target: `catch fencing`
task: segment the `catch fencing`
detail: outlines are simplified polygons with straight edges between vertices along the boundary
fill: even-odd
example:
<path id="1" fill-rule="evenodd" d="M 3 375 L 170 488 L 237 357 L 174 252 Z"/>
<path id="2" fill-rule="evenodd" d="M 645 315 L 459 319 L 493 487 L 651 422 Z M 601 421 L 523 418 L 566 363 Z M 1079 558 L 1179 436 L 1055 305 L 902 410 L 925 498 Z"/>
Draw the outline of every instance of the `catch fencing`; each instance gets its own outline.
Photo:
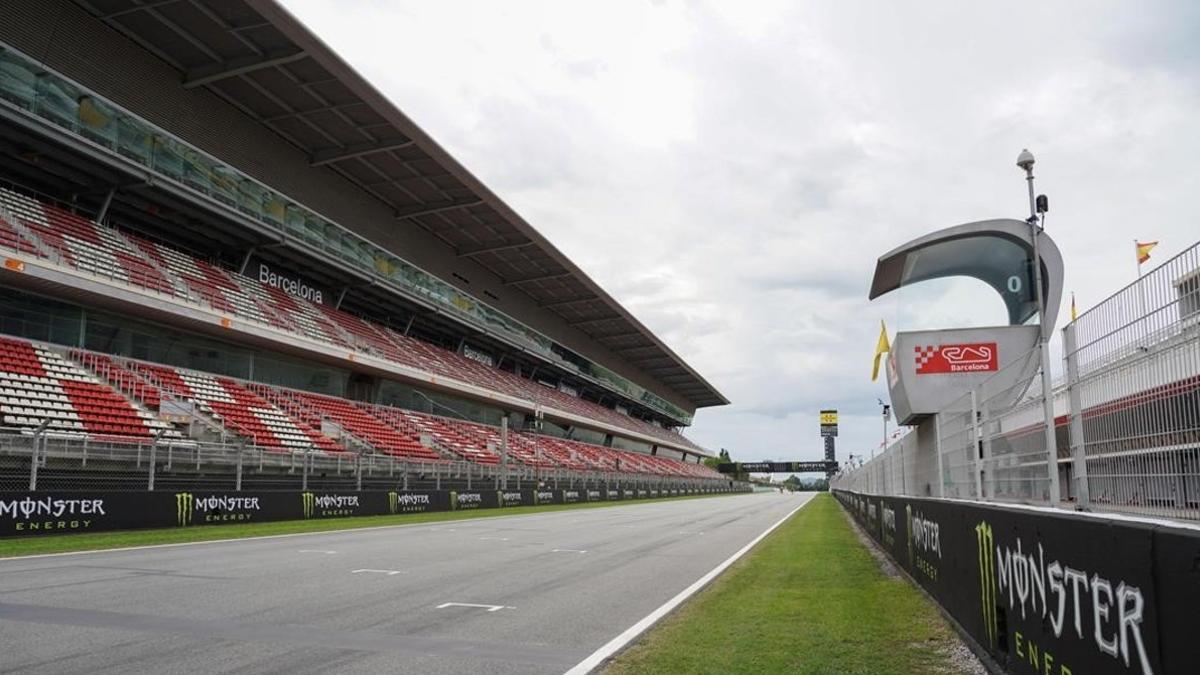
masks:
<path id="1" fill-rule="evenodd" d="M 932 433 L 910 433 L 869 461 L 845 467 L 831 482 L 834 488 L 884 496 L 938 497 L 1070 506 L 1081 509 L 1200 520 L 1200 242 L 1167 261 L 1069 323 L 1062 331 L 1063 374 L 1050 393 L 1054 419 L 1047 419 L 1038 369 L 1013 388 L 1010 370 L 1038 363 L 1036 352 L 1017 356 L 1001 371 L 942 408 L 934 417 Z"/>

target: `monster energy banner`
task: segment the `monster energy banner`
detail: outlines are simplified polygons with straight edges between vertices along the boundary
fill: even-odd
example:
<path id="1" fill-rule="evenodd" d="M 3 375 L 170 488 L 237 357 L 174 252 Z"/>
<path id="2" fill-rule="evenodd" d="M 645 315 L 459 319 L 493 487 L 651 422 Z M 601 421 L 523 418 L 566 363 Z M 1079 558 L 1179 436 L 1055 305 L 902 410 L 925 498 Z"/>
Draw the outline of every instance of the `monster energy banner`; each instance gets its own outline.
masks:
<path id="1" fill-rule="evenodd" d="M 835 496 L 881 547 L 952 616 L 1009 673 L 1061 675 L 1200 672 L 1200 641 L 1194 637 L 1194 615 L 1200 600 L 1200 530 L 1055 512 L 926 499 L 879 497 L 836 490 Z"/>
<path id="2" fill-rule="evenodd" d="M 206 525 L 464 510 L 628 499 L 651 495 L 651 491 L 588 489 L 580 488 L 556 490 L 541 488 L 516 490 L 438 491 L 311 491 L 251 492 L 195 490 L 141 492 L 0 492 L 0 536 L 33 536 L 154 527 L 192 527 Z"/>

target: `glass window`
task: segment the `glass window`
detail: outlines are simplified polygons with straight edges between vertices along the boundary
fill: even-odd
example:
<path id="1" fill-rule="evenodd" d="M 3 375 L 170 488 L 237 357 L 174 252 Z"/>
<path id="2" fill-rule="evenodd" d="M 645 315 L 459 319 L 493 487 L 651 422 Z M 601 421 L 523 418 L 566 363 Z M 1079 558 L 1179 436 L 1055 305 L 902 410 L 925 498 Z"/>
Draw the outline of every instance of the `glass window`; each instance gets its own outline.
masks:
<path id="1" fill-rule="evenodd" d="M 41 341 L 73 346 L 78 346 L 81 334 L 82 312 L 78 307 L 4 287 L 0 287 L 3 292 L 0 296 L 0 333 Z"/>
<path id="2" fill-rule="evenodd" d="M 111 148 L 116 146 L 118 135 L 118 126 L 115 111 L 104 102 L 92 96 L 84 96 L 80 98 L 78 111 L 80 130 L 89 138 Z"/>
<path id="3" fill-rule="evenodd" d="M 0 51 L 0 96 L 24 108 L 32 110 L 36 99 L 38 79 L 34 67 L 20 56 L 8 50 Z"/>
<path id="4" fill-rule="evenodd" d="M 38 76 L 37 89 L 37 104 L 35 110 L 39 115 L 60 126 L 73 129 L 77 121 L 78 109 L 78 102 L 81 92 L 72 85 L 50 74 L 44 73 Z"/>

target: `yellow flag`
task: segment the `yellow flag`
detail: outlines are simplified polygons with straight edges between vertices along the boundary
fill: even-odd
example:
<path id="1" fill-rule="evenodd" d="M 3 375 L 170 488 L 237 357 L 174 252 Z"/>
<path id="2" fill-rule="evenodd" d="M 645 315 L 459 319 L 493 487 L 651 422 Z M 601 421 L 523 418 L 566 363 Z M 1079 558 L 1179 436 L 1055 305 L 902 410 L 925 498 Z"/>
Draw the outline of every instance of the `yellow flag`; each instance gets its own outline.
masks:
<path id="1" fill-rule="evenodd" d="M 1139 265 L 1143 264 L 1149 260 L 1151 250 L 1158 245 L 1158 241 L 1145 242 L 1135 241 L 1137 254 L 1137 258 Z"/>
<path id="2" fill-rule="evenodd" d="M 881 331 L 878 340 L 875 352 L 871 379 L 874 381 L 877 379 L 882 354 L 890 351 L 890 346 L 884 322 L 881 319 Z"/>
<path id="3" fill-rule="evenodd" d="M 1071 321 L 1074 322 L 1077 318 L 1077 312 L 1075 299 L 1075 295 L 1072 291 L 1071 298 L 1071 302 L 1070 311 Z"/>

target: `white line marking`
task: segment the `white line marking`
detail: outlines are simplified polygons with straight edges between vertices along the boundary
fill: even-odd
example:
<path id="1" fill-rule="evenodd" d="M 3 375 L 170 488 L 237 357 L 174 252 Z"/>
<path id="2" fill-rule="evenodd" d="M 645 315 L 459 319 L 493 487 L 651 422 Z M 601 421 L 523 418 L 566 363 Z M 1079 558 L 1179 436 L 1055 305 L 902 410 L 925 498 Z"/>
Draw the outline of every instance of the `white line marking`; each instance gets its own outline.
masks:
<path id="1" fill-rule="evenodd" d="M 299 553 L 317 553 L 324 554 L 328 555 L 337 553 L 337 551 L 329 550 L 303 549 L 298 550 Z"/>
<path id="2" fill-rule="evenodd" d="M 505 541 L 511 540 L 506 537 L 499 537 L 483 536 L 478 538 L 481 540 Z"/>
<path id="3" fill-rule="evenodd" d="M 397 570 L 368 569 L 358 569 L 351 571 L 351 574 L 368 573 L 384 574 L 390 576 L 404 573 L 403 571 Z"/>
<path id="4" fill-rule="evenodd" d="M 588 552 L 586 550 L 568 549 L 556 549 L 558 548 L 552 550 L 552 552 L 564 552 L 571 553 L 584 554 Z"/>
<path id="5" fill-rule="evenodd" d="M 507 606 L 500 606 L 484 604 L 451 602 L 447 602 L 437 606 L 438 609 L 442 609 L 454 606 L 463 607 L 483 608 L 490 612 L 495 612 L 504 609 L 515 609 L 515 607 Z"/>
<path id="6" fill-rule="evenodd" d="M 811 501 L 811 497 L 802 504 L 798 506 L 708 573 L 622 633 L 598 649 L 578 664 L 566 672 L 565 675 L 584 675 L 591 672 L 606 660 L 621 650 L 711 581 L 750 550 L 774 530 Z"/>

